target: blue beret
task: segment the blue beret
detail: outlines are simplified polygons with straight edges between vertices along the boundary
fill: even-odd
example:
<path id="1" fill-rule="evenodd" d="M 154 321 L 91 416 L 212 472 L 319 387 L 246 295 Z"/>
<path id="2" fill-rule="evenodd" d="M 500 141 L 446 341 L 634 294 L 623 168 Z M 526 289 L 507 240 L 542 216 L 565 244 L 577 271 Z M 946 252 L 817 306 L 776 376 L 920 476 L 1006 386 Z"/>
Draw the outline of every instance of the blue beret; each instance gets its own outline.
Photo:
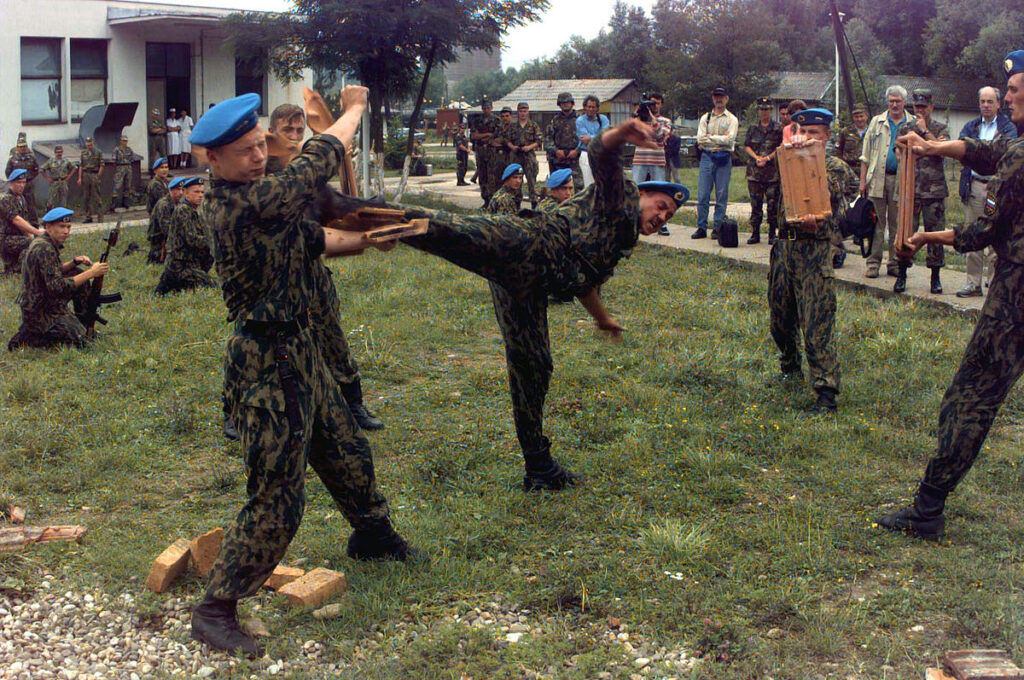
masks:
<path id="1" fill-rule="evenodd" d="M 647 181 L 639 184 L 638 188 L 643 191 L 664 193 L 675 201 L 677 209 L 687 202 L 690 196 L 690 192 L 686 186 L 676 183 L 656 181 Z"/>
<path id="2" fill-rule="evenodd" d="M 42 218 L 42 222 L 47 223 L 59 221 L 74 214 L 74 211 L 63 207 L 55 207 L 46 213 Z"/>
<path id="3" fill-rule="evenodd" d="M 178 176 L 171 179 L 168 184 L 168 188 L 176 188 L 180 184 L 188 178 L 184 176 Z"/>
<path id="4" fill-rule="evenodd" d="M 12 171 L 8 177 L 8 181 L 14 181 L 21 178 L 26 175 L 27 170 L 19 168 Z"/>
<path id="5" fill-rule="evenodd" d="M 203 177 L 199 176 L 190 176 L 192 177 L 187 177 L 181 180 L 182 187 L 189 187 L 195 185 L 202 185 L 204 181 Z"/>
<path id="6" fill-rule="evenodd" d="M 258 124 L 257 111 L 261 105 L 261 97 L 254 93 L 249 93 L 220 102 L 208 110 L 194 126 L 189 141 L 193 144 L 211 148 L 219 147 L 232 142 L 251 130 Z"/>
<path id="7" fill-rule="evenodd" d="M 1016 50 L 1006 55 L 1003 66 L 1004 73 L 1007 79 L 1008 79 L 1017 73 L 1024 72 L 1024 50 Z"/>
<path id="8" fill-rule="evenodd" d="M 801 125 L 830 125 L 834 118 L 832 112 L 823 108 L 810 108 L 792 114 L 791 120 Z"/>
<path id="9" fill-rule="evenodd" d="M 158 157 L 152 166 L 153 171 L 162 165 L 167 165 L 167 159 L 164 157 Z"/>
<path id="10" fill-rule="evenodd" d="M 523 169 L 521 165 L 516 163 L 514 163 L 507 166 L 504 171 L 502 175 L 502 181 L 506 180 L 512 175 L 516 173 L 522 173 Z"/>
<path id="11" fill-rule="evenodd" d="M 572 170 L 569 168 L 562 168 L 551 173 L 548 178 L 546 184 L 549 189 L 557 188 L 565 184 L 571 180 L 572 174 Z"/>

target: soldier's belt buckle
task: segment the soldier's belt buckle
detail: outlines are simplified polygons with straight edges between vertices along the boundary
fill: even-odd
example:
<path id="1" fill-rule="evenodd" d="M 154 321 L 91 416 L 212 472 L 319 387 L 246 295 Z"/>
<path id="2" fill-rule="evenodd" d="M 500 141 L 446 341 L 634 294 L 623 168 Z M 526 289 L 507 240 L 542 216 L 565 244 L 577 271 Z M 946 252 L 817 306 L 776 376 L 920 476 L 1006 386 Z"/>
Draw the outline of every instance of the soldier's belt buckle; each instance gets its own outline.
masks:
<path id="1" fill-rule="evenodd" d="M 797 233 L 795 229 L 788 229 L 786 235 L 786 239 L 792 241 L 797 240 Z"/>

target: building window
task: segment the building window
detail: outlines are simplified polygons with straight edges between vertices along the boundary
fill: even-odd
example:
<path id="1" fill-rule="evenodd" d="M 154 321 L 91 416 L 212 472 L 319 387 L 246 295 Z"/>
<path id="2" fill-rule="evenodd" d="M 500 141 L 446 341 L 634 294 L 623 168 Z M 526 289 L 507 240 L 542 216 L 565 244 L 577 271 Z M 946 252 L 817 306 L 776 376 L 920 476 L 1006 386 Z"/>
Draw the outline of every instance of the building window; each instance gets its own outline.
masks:
<path id="1" fill-rule="evenodd" d="M 23 123 L 38 123 L 61 122 L 61 51 L 62 40 L 58 38 L 23 38 L 21 40 L 21 103 Z"/>
<path id="2" fill-rule="evenodd" d="M 261 64 L 255 61 L 242 60 L 235 57 L 235 96 L 250 93 L 255 93 L 261 96 L 261 104 L 258 115 L 266 115 L 265 109 L 267 97 L 267 78 Z"/>
<path id="3" fill-rule="evenodd" d="M 107 104 L 107 40 L 70 39 L 70 67 L 71 77 L 69 110 L 72 122 L 80 122 L 84 113 L 94 106 Z"/>

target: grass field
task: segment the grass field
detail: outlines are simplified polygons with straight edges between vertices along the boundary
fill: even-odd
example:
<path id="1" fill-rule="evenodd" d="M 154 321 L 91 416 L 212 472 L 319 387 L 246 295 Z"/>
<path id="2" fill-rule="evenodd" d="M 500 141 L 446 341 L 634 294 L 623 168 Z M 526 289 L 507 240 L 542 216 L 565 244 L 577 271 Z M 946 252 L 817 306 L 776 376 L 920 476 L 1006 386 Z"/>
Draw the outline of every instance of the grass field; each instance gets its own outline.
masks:
<path id="1" fill-rule="evenodd" d="M 346 571 L 351 585 L 340 618 L 321 622 L 267 594 L 254 600 L 273 635 L 271 658 L 292 658 L 307 639 L 325 643 L 328 658 L 348 662 L 352 678 L 576 678 L 683 677 L 722 680 L 818 678 L 916 680 L 943 650 L 968 647 L 1007 648 L 1021 661 L 1024 631 L 1020 437 L 1024 399 L 1014 390 L 978 463 L 950 503 L 947 542 L 930 546 L 873 529 L 871 519 L 883 509 L 906 502 L 933 446 L 937 406 L 973 327 L 970 319 L 903 298 L 884 300 L 840 290 L 837 341 L 844 374 L 838 419 L 808 419 L 811 388 L 776 385 L 777 356 L 768 334 L 765 277 L 712 259 L 642 245 L 604 290 L 609 309 L 629 330 L 619 345 L 595 338 L 579 304 L 554 307 L 549 314 L 556 371 L 546 412 L 556 455 L 588 478 L 585 486 L 562 493 L 527 495 L 520 491 L 521 459 L 512 426 L 500 341 L 486 283 L 440 260 L 403 248 L 333 262 L 343 313 L 370 405 L 388 425 L 373 437 L 380 482 L 400 531 L 434 557 L 430 567 L 355 563 L 343 555 L 348 530 L 320 483 L 310 481 L 305 521 L 286 558 Z M 157 610 L 164 599 L 140 588 L 152 558 L 176 538 L 193 536 L 228 521 L 242 504 L 244 483 L 239 447 L 219 437 L 225 311 L 217 290 L 158 299 L 149 294 L 159 275 L 140 255 L 114 258 L 106 289 L 123 293 L 96 345 L 85 351 L 20 351 L 0 358 L 0 485 L 39 522 L 86 524 L 90 532 L 81 545 L 51 544 L 0 558 L 0 588 L 31 591 L 43 570 L 54 571 L 66 587 L 136 588 L 141 606 Z M 472 618 L 490 602 L 517 613 L 531 624 L 517 644 Z M 17 329 L 16 282 L 0 281 L 0 325 L 5 339 Z M 99 254 L 99 235 L 73 235 L 67 253 Z M 679 649 L 702 660 L 691 672 L 664 665 Z M 171 594 L 199 598 L 203 584 L 190 575 Z M 122 235 L 122 244 L 145 239 L 137 228 Z M 637 654 L 653 659 L 642 671 Z"/>

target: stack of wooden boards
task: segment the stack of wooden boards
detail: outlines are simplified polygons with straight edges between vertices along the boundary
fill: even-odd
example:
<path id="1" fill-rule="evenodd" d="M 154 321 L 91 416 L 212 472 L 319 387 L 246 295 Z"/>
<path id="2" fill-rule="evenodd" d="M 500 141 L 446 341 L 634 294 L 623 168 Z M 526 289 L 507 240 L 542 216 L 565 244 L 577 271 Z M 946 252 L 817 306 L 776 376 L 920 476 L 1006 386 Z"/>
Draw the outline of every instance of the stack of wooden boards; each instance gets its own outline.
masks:
<path id="1" fill-rule="evenodd" d="M 790 223 L 799 223 L 808 218 L 812 218 L 817 221 L 823 221 L 832 216 L 831 199 L 828 189 L 824 145 L 820 143 L 812 143 L 807 146 L 796 147 L 790 146 L 779 147 L 777 154 L 786 220 Z"/>
<path id="2" fill-rule="evenodd" d="M 914 224 L 914 210 L 916 171 L 916 164 L 911 150 L 905 146 L 897 146 L 896 150 L 899 164 L 897 179 L 898 183 L 897 191 L 898 195 L 898 229 L 894 237 L 893 248 L 896 253 L 903 251 L 909 238 L 916 230 Z"/>
<path id="3" fill-rule="evenodd" d="M 959 650 L 945 653 L 941 660 L 941 668 L 928 668 L 925 675 L 926 680 L 1024 680 L 1024 671 L 1015 665 L 1006 651 L 1000 650 Z"/>

